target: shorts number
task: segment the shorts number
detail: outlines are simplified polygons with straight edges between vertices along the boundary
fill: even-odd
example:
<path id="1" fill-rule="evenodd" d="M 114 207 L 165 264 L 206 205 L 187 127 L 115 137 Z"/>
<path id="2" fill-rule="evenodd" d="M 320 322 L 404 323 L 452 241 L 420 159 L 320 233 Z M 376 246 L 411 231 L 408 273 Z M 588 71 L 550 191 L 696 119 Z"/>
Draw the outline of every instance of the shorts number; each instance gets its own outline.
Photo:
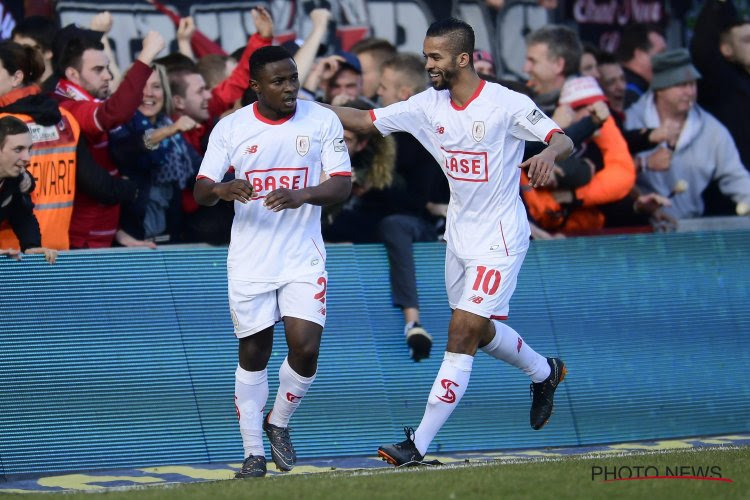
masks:
<path id="1" fill-rule="evenodd" d="M 477 266 L 477 276 L 473 285 L 473 290 L 478 291 L 481 284 L 483 292 L 488 295 L 492 295 L 496 293 L 499 287 L 501 280 L 501 275 L 499 271 L 492 269 L 488 271 L 485 266 Z"/>
<path id="2" fill-rule="evenodd" d="M 327 286 L 327 282 L 325 277 L 319 277 L 317 281 L 317 283 L 323 287 L 322 291 L 319 292 L 315 294 L 313 298 L 320 301 L 324 304 L 325 304 L 325 298 Z"/>

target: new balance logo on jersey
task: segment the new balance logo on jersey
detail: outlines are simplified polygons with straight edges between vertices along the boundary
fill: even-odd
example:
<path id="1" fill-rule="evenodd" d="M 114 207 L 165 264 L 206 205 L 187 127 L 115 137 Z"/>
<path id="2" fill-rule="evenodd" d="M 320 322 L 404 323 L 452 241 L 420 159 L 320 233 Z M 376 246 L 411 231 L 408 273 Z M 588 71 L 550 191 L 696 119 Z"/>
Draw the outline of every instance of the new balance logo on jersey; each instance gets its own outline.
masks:
<path id="1" fill-rule="evenodd" d="M 459 385 L 455 382 L 448 379 L 441 380 L 441 385 L 445 390 L 445 394 L 441 396 L 435 396 L 440 400 L 446 403 L 450 404 L 455 403 L 456 399 L 456 394 L 450 387 L 454 386 L 458 387 Z"/>
<path id="2" fill-rule="evenodd" d="M 258 150 L 258 145 L 254 145 L 247 147 L 244 152 L 244 154 L 253 154 L 257 152 Z"/>
<path id="3" fill-rule="evenodd" d="M 487 168 L 488 160 L 488 152 L 476 152 L 452 151 L 441 148 L 444 155 L 444 166 L 447 176 L 456 180 L 471 182 L 488 182 L 488 172 Z"/>
<path id="4" fill-rule="evenodd" d="M 441 135 L 444 134 L 445 130 L 446 129 L 442 126 L 438 125 L 436 128 L 436 133 Z"/>
<path id="5" fill-rule="evenodd" d="M 517 352 L 521 353 L 520 352 L 521 348 L 522 348 L 523 342 L 522 338 L 520 337 L 519 336 L 517 343 Z"/>
<path id="6" fill-rule="evenodd" d="M 476 304 L 481 304 L 482 300 L 483 302 L 483 297 L 475 295 L 472 295 L 468 300 Z"/>
<path id="7" fill-rule="evenodd" d="M 307 187 L 308 183 L 308 167 L 289 167 L 287 168 L 276 168 L 257 170 L 252 170 L 245 172 L 246 178 L 252 185 L 254 191 L 252 200 L 264 198 L 268 193 L 276 189 L 283 188 L 297 190 Z"/>

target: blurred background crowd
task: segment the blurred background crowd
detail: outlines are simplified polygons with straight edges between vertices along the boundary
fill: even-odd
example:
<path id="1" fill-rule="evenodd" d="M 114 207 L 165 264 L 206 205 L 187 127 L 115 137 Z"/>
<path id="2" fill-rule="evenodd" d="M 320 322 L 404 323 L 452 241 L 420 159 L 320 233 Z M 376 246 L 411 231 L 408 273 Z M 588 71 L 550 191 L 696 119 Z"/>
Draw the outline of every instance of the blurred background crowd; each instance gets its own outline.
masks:
<path id="1" fill-rule="evenodd" d="M 27 124 L 34 143 L 24 169 L 0 168 L 0 254 L 18 257 L 22 252 L 123 247 L 150 247 L 177 243 L 228 244 L 234 207 L 228 202 L 199 208 L 191 193 L 211 129 L 220 118 L 256 100 L 249 86 L 249 57 L 258 47 L 281 44 L 296 56 L 302 98 L 367 110 L 405 100 L 429 86 L 420 44 L 431 21 L 452 15 L 469 21 L 477 31 L 473 65 L 482 77 L 528 95 L 565 130 L 577 146 L 574 155 L 557 166 L 550 184 L 533 190 L 524 174 L 518 190 L 527 208 L 533 238 L 544 239 L 623 232 L 671 231 L 683 221 L 715 216 L 747 218 L 750 208 L 750 4 L 747 0 L 623 0 L 327 1 L 212 2 L 143 0 L 108 4 L 109 10 L 99 12 L 93 3 L 74 0 L 0 0 L 0 117 L 13 116 Z M 388 251 L 394 304 L 403 310 L 406 334 L 420 331 L 412 243 L 440 240 L 450 195 L 440 164 L 408 133 L 363 136 L 344 131 L 352 162 L 354 188 L 347 202 L 325 209 L 322 224 L 326 242 L 383 243 Z M 0 124 L 0 153 L 7 154 L 5 136 L 13 132 Z M 537 153 L 542 144 L 527 143 L 527 157 Z"/>

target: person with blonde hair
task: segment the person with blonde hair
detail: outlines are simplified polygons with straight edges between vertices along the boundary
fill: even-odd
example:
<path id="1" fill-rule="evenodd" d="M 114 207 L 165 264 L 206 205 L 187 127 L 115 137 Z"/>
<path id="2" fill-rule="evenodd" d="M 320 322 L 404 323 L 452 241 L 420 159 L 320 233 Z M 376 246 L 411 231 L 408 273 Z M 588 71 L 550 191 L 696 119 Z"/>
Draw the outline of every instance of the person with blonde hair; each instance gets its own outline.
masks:
<path id="1" fill-rule="evenodd" d="M 119 128 L 110 132 L 110 152 L 121 173 L 137 183 L 139 187 L 139 194 L 136 200 L 123 206 L 120 216 L 120 228 L 135 238 L 158 242 L 166 242 L 179 237 L 182 210 L 180 192 L 187 187 L 197 172 L 201 159 L 195 150 L 189 146 L 182 134 L 199 126 L 195 120 L 184 114 L 174 121 L 170 118 L 172 103 L 167 72 L 164 66 L 153 63 L 154 70 L 144 86 L 142 102 L 131 120 Z"/>

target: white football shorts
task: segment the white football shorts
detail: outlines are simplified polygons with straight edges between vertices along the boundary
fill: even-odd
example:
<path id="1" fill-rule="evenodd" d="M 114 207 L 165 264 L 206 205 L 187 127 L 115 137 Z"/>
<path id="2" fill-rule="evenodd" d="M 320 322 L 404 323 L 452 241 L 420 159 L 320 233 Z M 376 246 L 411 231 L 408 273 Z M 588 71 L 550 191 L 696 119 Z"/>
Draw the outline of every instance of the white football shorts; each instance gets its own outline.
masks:
<path id="1" fill-rule="evenodd" d="M 326 316 L 326 303 L 327 271 L 302 276 L 290 281 L 278 282 L 249 282 L 228 280 L 228 288 L 230 312 L 234 327 L 234 333 L 237 338 L 243 338 L 263 330 L 273 325 L 284 317 L 292 317 L 314 322 L 324 327 Z"/>
<path id="2" fill-rule="evenodd" d="M 447 248 L 445 263 L 445 281 L 450 307 L 454 309 L 459 309 L 492 319 L 505 320 L 508 316 L 510 300 L 517 283 L 517 277 L 526 254 L 525 251 L 515 255 L 507 256 L 503 254 L 467 259 L 461 259 Z"/>

